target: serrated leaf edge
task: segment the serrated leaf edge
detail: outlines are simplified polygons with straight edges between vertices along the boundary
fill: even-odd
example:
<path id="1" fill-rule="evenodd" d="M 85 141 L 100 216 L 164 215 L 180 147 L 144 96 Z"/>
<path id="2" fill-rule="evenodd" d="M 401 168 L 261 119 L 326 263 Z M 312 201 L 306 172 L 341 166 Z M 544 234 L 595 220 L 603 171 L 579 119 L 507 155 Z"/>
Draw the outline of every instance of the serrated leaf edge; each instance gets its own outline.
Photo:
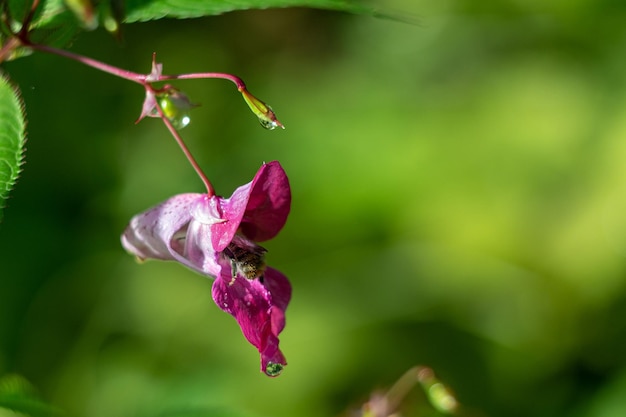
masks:
<path id="1" fill-rule="evenodd" d="M 17 169 L 12 169 L 6 184 L 6 190 L 0 190 L 0 223 L 2 220 L 2 211 L 6 206 L 10 193 L 13 189 L 20 175 L 23 170 L 23 166 L 25 162 L 25 145 L 27 141 L 27 132 L 26 127 L 27 123 L 25 105 L 18 87 L 12 83 L 9 77 L 4 73 L 0 71 L 0 83 L 5 83 L 14 93 L 14 97 L 17 102 L 18 107 L 21 118 L 21 132 L 19 132 L 21 139 L 18 144 L 18 153 L 16 156 L 16 161 Z"/>

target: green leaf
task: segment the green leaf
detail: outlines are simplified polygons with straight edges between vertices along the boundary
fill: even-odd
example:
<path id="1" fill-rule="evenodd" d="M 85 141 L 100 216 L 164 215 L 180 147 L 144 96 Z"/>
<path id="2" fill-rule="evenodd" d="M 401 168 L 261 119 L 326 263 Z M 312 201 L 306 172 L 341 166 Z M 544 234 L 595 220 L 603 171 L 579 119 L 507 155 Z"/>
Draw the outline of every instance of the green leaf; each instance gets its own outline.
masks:
<path id="1" fill-rule="evenodd" d="M 6 78 L 0 75 L 0 221 L 2 216 L 1 210 L 4 206 L 10 192 L 19 174 L 23 156 L 23 149 L 25 141 L 25 117 L 21 100 L 16 89 L 10 84 Z"/>
<path id="2" fill-rule="evenodd" d="M 81 30 L 80 22 L 61 0 L 43 0 L 35 12 L 30 25 L 29 39 L 33 42 L 58 47 L 65 47 Z M 3 0 L 8 2 L 4 7 L 6 11 L 6 19 L 0 20 L 0 45 L 4 45 L 11 37 L 10 33 L 17 33 L 21 28 L 25 17 L 30 10 L 31 2 L 22 0 Z M 15 46 L 4 60 L 14 60 L 31 54 L 33 50 L 24 46 Z"/>
<path id="3" fill-rule="evenodd" d="M 358 14 L 364 14 L 380 17 L 395 18 L 372 7 L 367 6 L 360 0 L 125 0 L 103 0 L 96 3 L 100 22 L 92 22 L 91 30 L 100 23 L 115 36 L 118 32 L 120 22 L 129 23 L 169 18 L 195 18 L 204 16 L 215 15 L 237 10 L 297 7 L 305 7 L 334 10 Z M 84 29 L 84 23 L 68 8 L 65 0 L 43 0 L 32 21 L 30 37 L 33 42 L 58 47 L 64 47 Z M 31 3 L 20 0 L 8 0 L 8 9 L 13 20 L 12 29 L 17 30 Z M 15 59 L 29 54 L 30 50 L 24 47 L 18 47 L 7 59 Z M 0 45 L 7 41 L 6 34 L 0 32 Z"/>
<path id="4" fill-rule="evenodd" d="M 38 18 L 33 21 L 30 37 L 32 41 L 52 46 L 63 47 L 67 45 L 82 29 L 79 21 L 75 15 L 70 11 L 62 0 L 48 0 L 44 2 L 42 10 Z"/>
<path id="5" fill-rule="evenodd" d="M 159 19 L 164 17 L 189 18 L 220 14 L 236 10 L 296 7 L 306 7 L 344 11 L 354 13 L 377 15 L 377 11 L 373 8 L 365 6 L 361 1 L 355 0 L 207 0 L 203 1 L 193 0 L 126 0 L 126 23 Z"/>
<path id="6" fill-rule="evenodd" d="M 37 398 L 35 389 L 27 380 L 20 376 L 11 374 L 3 376 L 0 380 L 0 409 L 10 410 L 21 415 L 32 417 L 60 417 L 64 415 L 61 411 Z"/>

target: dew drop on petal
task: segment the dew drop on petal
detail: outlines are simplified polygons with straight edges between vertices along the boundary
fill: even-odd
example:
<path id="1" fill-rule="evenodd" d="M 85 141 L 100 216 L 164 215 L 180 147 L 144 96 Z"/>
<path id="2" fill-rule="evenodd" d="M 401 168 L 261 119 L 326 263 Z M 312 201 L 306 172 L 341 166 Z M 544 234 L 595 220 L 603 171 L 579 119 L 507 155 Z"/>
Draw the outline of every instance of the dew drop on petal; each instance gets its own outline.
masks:
<path id="1" fill-rule="evenodd" d="M 284 366 L 278 363 L 275 363 L 270 361 L 267 365 L 265 371 L 265 372 L 268 376 L 273 377 L 280 375 L 284 367 Z"/>

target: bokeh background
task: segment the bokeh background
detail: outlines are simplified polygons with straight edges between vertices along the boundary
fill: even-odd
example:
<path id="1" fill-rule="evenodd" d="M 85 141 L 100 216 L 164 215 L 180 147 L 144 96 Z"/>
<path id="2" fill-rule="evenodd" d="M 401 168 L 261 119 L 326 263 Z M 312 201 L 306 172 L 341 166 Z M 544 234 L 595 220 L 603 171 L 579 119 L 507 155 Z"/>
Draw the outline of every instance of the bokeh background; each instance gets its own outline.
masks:
<path id="1" fill-rule="evenodd" d="M 202 79 L 177 83 L 199 106 L 183 136 L 221 195 L 229 195 L 237 186 L 249 181 L 263 161 L 281 160 L 293 187 L 293 210 L 283 233 L 268 243 L 268 263 L 290 276 L 294 291 L 281 343 L 290 365 L 274 380 L 260 374 L 258 352 L 244 340 L 235 321 L 216 307 L 211 298 L 211 281 L 176 264 L 155 262 L 139 265 L 120 247 L 119 236 L 131 216 L 177 193 L 202 191 L 202 185 L 160 122 L 150 119 L 134 125 L 144 95 L 141 87 L 56 56 L 40 54 L 3 65 L 21 89 L 30 124 L 26 165 L 6 209 L 0 231 L 0 374 L 17 372 L 33 382 L 43 398 L 77 417 L 228 415 L 290 417 L 336 416 L 366 400 L 372 389 L 390 386 L 404 371 L 417 364 L 429 365 L 467 408 L 467 415 L 613 417 L 626 415 L 626 6 L 616 1 L 439 1 L 397 0 L 384 5 L 407 22 L 307 9 L 249 11 L 196 20 L 171 20 L 125 26 L 122 45 L 100 30 L 79 36 L 69 49 L 134 71 L 148 72 L 153 50 L 167 73 L 222 71 L 240 75 L 254 94 L 271 104 L 288 129 L 269 132 L 260 128 L 231 83 Z M 405 413 L 411 416 L 438 415 L 418 405 Z"/>

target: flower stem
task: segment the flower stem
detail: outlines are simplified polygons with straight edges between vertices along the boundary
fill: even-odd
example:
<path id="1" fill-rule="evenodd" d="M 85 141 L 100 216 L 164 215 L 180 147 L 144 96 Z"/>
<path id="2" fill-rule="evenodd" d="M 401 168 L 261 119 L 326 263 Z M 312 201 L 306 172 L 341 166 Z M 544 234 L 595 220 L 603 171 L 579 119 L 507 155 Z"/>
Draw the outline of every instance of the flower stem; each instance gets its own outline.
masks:
<path id="1" fill-rule="evenodd" d="M 155 79 L 147 81 L 148 76 L 119 68 L 88 57 L 80 55 L 64 50 L 40 44 L 32 43 L 25 38 L 21 38 L 21 43 L 35 50 L 60 56 L 74 60 L 88 66 L 127 80 L 132 81 L 145 86 L 150 82 L 155 82 L 178 79 L 182 80 L 187 79 L 200 79 L 213 78 L 224 79 L 230 81 L 236 85 L 238 91 L 243 92 L 247 90 L 246 85 L 242 79 L 234 75 L 226 73 L 214 72 L 197 73 L 170 75 L 160 75 Z"/>
<path id="2" fill-rule="evenodd" d="M 159 80 L 185 79 L 213 78 L 225 79 L 230 81 L 234 83 L 239 91 L 246 90 L 246 86 L 242 79 L 234 75 L 225 73 L 213 72 L 209 72 L 205 73 L 193 73 L 189 74 L 169 75 L 162 75 Z"/>
<path id="3" fill-rule="evenodd" d="M 180 135 L 169 119 L 166 117 L 160 104 L 157 101 L 156 107 L 160 117 L 172 135 L 190 163 L 204 184 L 209 197 L 215 195 L 214 189 L 210 181 L 201 168 L 193 156 Z"/>

